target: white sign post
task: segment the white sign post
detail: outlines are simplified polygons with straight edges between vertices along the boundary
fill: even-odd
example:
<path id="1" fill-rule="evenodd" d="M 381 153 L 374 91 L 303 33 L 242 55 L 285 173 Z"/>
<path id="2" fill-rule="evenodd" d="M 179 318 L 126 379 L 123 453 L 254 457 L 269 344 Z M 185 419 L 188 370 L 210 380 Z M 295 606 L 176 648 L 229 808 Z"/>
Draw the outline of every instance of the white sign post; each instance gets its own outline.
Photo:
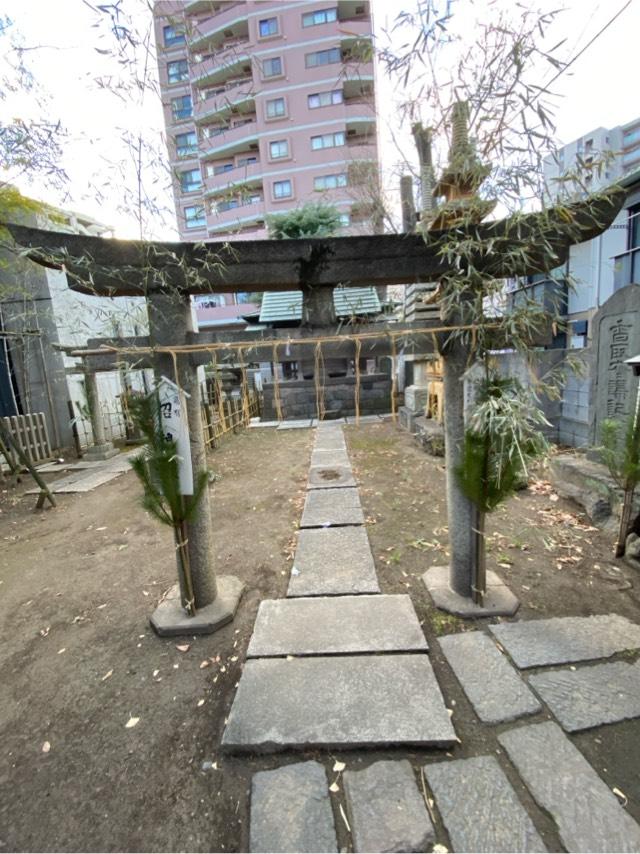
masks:
<path id="1" fill-rule="evenodd" d="M 181 495 L 193 495 L 193 478 L 190 443 L 186 409 L 186 399 L 189 395 L 163 375 L 157 385 L 159 400 L 159 407 L 160 427 L 167 441 L 176 441 L 180 491 Z"/>

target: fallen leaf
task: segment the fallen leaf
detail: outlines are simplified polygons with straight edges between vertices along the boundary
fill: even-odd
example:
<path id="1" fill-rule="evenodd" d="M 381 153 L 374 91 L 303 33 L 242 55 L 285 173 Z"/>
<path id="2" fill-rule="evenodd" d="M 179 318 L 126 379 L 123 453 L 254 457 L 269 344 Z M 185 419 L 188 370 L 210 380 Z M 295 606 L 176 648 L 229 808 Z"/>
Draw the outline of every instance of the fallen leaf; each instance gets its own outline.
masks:
<path id="1" fill-rule="evenodd" d="M 49 741 L 45 741 L 42 746 L 42 749 L 41 747 L 43 753 L 47 753 L 51 750 L 51 746 Z"/>
<path id="2" fill-rule="evenodd" d="M 448 854 L 449 849 L 448 851 L 447 847 L 441 844 L 438 844 L 434 845 L 432 850 L 434 854 Z"/>
<path id="3" fill-rule="evenodd" d="M 344 771 L 346 765 L 344 762 L 336 761 L 334 764 L 332 771 L 338 773 Z"/>
<path id="4" fill-rule="evenodd" d="M 203 669 L 209 666 L 211 662 L 207 659 L 204 659 L 200 664 L 200 669 Z"/>
<path id="5" fill-rule="evenodd" d="M 330 791 L 335 793 L 339 791 L 340 791 L 340 787 L 338 786 L 337 782 L 332 783 L 329 788 Z"/>
<path id="6" fill-rule="evenodd" d="M 623 805 L 624 806 L 626 806 L 628 802 L 627 796 L 618 788 L 614 787 L 612 790 L 614 794 L 618 797 Z"/>
<path id="7" fill-rule="evenodd" d="M 112 676 L 113 673 L 113 669 L 111 669 L 102 677 L 101 681 L 104 681 L 108 679 Z"/>
<path id="8" fill-rule="evenodd" d="M 44 638 L 48 636 L 50 630 L 50 626 L 45 627 L 47 628 L 42 629 L 39 631 L 39 635 Z"/>
<path id="9" fill-rule="evenodd" d="M 160 672 L 159 669 L 155 669 L 152 675 L 154 678 L 158 676 L 159 672 Z"/>
<path id="10" fill-rule="evenodd" d="M 197 707 L 201 707 L 204 705 L 205 701 L 204 699 L 200 699 L 197 703 Z"/>
<path id="11" fill-rule="evenodd" d="M 66 650 L 66 648 L 61 648 L 57 653 L 58 655 L 63 654 Z"/>
<path id="12" fill-rule="evenodd" d="M 135 727 L 139 722 L 140 718 L 138 717 L 133 717 L 132 715 L 124 727 L 129 729 Z"/>
<path id="13" fill-rule="evenodd" d="M 94 530 L 99 531 L 103 531 L 107 529 L 106 525 L 101 527 L 98 527 Z"/>
<path id="14" fill-rule="evenodd" d="M 186 653 L 190 648 L 190 644 L 179 644 L 181 645 L 176 645 L 176 649 L 182 653 Z"/>

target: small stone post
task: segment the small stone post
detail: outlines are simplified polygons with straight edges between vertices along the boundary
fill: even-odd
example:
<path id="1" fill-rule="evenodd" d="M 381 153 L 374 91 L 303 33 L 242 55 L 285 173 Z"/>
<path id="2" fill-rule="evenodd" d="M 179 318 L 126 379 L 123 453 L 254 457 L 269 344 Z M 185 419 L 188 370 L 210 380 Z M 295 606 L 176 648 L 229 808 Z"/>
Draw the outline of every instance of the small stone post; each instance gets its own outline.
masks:
<path id="1" fill-rule="evenodd" d="M 85 460 L 96 461 L 106 460 L 118 454 L 118 449 L 114 447 L 113 443 L 106 438 L 100 403 L 97 378 L 96 372 L 85 369 L 84 376 L 84 381 L 87 404 L 89 411 L 94 444 L 86 451 Z"/>
<path id="2" fill-rule="evenodd" d="M 238 605 L 244 586 L 240 580 L 232 576 L 215 578 L 210 495 L 207 487 L 202 494 L 195 517 L 187 524 L 189 557 L 197 614 L 190 618 L 182 608 L 177 584 L 171 595 L 158 606 L 151 619 L 152 626 L 161 635 L 208 634 L 232 620 Z M 176 292 L 166 293 L 157 292 L 148 295 L 148 308 L 150 339 L 154 346 L 179 347 L 187 342 L 189 332 L 193 331 L 190 295 Z M 191 457 L 195 484 L 200 473 L 207 468 L 206 451 L 201 416 L 201 396 L 197 368 L 187 353 L 177 355 L 178 375 L 175 380 L 187 395 L 187 414 L 190 438 Z M 155 353 L 155 379 L 163 375 L 174 380 L 175 364 L 171 354 Z"/>

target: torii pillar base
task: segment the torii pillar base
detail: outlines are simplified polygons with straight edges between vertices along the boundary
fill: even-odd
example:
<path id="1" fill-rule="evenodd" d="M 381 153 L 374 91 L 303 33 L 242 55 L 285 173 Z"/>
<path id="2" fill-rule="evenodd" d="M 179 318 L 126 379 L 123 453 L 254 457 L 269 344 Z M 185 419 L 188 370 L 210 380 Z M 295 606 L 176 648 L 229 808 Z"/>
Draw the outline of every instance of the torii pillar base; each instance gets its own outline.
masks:
<path id="1" fill-rule="evenodd" d="M 518 609 L 520 602 L 497 574 L 491 571 L 487 571 L 487 591 L 484 597 L 483 605 L 476 604 L 471 597 L 467 597 L 459 594 L 452 589 L 449 584 L 449 566 L 433 566 L 422 577 L 435 606 L 439 609 L 460 617 L 473 619 L 497 616 L 514 616 Z"/>
<path id="2" fill-rule="evenodd" d="M 233 576 L 222 576 L 217 579 L 218 593 L 214 601 L 198 610 L 195 616 L 189 616 L 182 606 L 179 585 L 175 585 L 160 603 L 150 618 L 151 626 L 159 636 L 173 637 L 212 634 L 233 620 L 245 587 L 242 581 Z"/>
<path id="3" fill-rule="evenodd" d="M 115 447 L 112 442 L 106 440 L 106 442 L 89 447 L 84 454 L 84 459 L 87 461 L 104 461 L 114 457 L 120 453 L 118 448 Z"/>

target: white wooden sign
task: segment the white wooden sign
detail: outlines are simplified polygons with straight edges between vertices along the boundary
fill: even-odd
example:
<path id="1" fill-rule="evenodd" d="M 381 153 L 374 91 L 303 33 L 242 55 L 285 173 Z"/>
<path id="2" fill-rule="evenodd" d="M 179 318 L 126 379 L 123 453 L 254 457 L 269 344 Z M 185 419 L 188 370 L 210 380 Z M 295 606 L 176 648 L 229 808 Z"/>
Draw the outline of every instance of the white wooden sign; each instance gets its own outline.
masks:
<path id="1" fill-rule="evenodd" d="M 160 427 L 167 440 L 176 442 L 177 447 L 180 493 L 184 495 L 193 495 L 193 478 L 190 443 L 186 409 L 186 401 L 187 393 L 182 390 L 173 382 L 166 377 L 162 376 L 157 386 L 161 422 Z"/>

